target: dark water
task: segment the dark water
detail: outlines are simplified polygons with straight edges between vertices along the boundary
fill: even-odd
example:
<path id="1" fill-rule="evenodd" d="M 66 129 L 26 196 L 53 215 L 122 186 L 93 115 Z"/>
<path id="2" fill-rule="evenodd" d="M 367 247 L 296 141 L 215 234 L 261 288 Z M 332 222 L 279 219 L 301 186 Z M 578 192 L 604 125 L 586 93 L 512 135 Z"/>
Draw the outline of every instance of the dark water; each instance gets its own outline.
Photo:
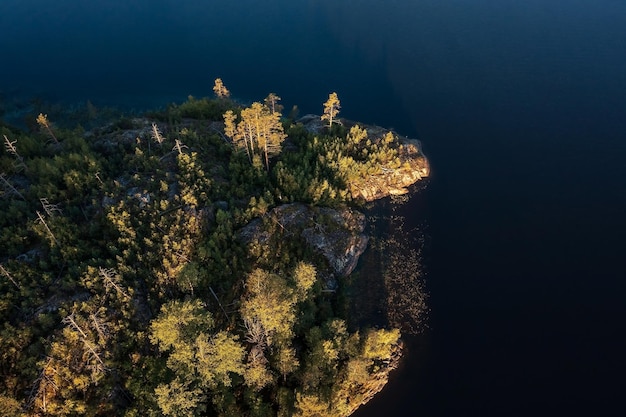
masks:
<path id="1" fill-rule="evenodd" d="M 0 91 L 4 101 L 36 95 L 58 100 L 91 100 L 96 106 L 109 103 L 139 107 L 210 94 L 213 78 L 222 77 L 235 96 L 258 99 L 275 90 L 288 108 L 296 103 L 303 112 L 321 112 L 321 104 L 332 90 L 339 93 L 345 117 L 376 123 L 422 139 L 434 169 L 430 186 L 401 209 L 413 226 L 427 224 L 428 240 L 425 255 L 431 299 L 430 331 L 409 341 L 408 358 L 382 394 L 357 413 L 361 417 L 384 415 L 399 416 L 626 415 L 624 393 L 626 369 L 626 113 L 626 2 L 614 0 L 351 0 L 186 1 L 182 0 L 70 1 L 3 0 L 0 4 Z"/>

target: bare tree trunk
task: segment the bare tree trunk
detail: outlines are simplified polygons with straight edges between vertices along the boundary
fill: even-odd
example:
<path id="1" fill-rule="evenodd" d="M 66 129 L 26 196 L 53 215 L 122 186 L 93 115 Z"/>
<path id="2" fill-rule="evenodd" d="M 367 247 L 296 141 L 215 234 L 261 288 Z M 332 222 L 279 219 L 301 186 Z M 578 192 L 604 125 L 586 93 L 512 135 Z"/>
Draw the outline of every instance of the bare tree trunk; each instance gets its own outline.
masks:
<path id="1" fill-rule="evenodd" d="M 210 290 L 212 294 L 218 303 L 218 304 L 223 312 L 225 316 L 227 319 L 229 318 L 228 315 L 225 310 L 216 294 L 212 288 L 213 287 L 209 287 Z"/>
<path id="2" fill-rule="evenodd" d="M 56 239 L 54 235 L 50 229 L 45 221 L 45 220 L 42 215 L 39 211 L 36 211 L 39 221 L 42 223 L 52 238 L 55 244 L 58 245 L 58 241 Z"/>
<path id="3" fill-rule="evenodd" d="M 1 174 L 0 175 L 0 179 L 7 188 L 12 192 L 20 197 L 21 199 L 26 200 L 24 196 L 11 184 L 8 181 L 5 177 L 5 174 L 3 173 Z"/>
<path id="4" fill-rule="evenodd" d="M 5 269 L 3 265 L 0 264 L 0 272 L 1 272 L 19 289 L 21 288 L 13 278 L 9 272 Z"/>

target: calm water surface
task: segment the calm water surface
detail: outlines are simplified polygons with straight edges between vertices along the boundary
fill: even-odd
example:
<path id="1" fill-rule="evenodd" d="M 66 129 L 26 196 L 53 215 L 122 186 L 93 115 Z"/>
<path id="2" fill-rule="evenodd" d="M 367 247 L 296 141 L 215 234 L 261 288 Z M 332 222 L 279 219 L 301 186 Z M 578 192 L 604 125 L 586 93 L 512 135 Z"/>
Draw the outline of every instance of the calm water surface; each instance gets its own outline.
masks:
<path id="1" fill-rule="evenodd" d="M 288 108 L 297 103 L 302 113 L 319 111 L 329 92 L 337 91 L 343 103 L 343 116 L 395 128 L 402 134 L 421 138 L 434 170 L 430 186 L 401 209 L 411 226 L 427 224 L 428 242 L 425 252 L 431 312 L 428 332 L 409 340 L 407 359 L 384 392 L 356 414 L 361 417 L 385 415 L 397 416 L 626 415 L 624 392 L 626 329 L 626 97 L 626 3 L 615 0 L 353 0 L 186 1 L 182 0 L 71 1 L 3 0 L 0 4 L 0 92 L 4 101 L 36 95 L 55 100 L 91 100 L 95 105 L 114 104 L 138 108 L 211 93 L 212 79 L 221 77 L 237 97 L 258 99 L 275 90 Z"/>

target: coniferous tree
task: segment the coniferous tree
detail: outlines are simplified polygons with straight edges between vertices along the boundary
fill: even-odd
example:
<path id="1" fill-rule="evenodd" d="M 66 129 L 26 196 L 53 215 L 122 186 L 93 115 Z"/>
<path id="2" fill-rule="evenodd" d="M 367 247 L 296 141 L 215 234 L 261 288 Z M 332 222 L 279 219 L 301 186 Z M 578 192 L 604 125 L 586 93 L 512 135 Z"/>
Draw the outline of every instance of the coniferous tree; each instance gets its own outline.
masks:
<path id="1" fill-rule="evenodd" d="M 280 122 L 280 113 L 276 112 L 272 113 L 268 107 L 256 101 L 248 108 L 241 110 L 241 119 L 235 127 L 236 118 L 233 112 L 229 110 L 224 114 L 225 130 L 226 136 L 230 138 L 235 146 L 240 149 L 244 149 L 250 162 L 254 162 L 254 156 L 256 155 L 263 158 L 265 167 L 269 172 L 269 157 L 280 153 L 282 143 L 286 137 L 282 124 Z"/>
<path id="2" fill-rule="evenodd" d="M 230 97 L 230 92 L 225 86 L 221 78 L 216 78 L 214 84 L 213 91 L 214 91 L 217 97 L 221 99 Z"/>
<path id="3" fill-rule="evenodd" d="M 58 144 L 59 142 L 52 130 L 49 122 L 47 118 L 47 115 L 40 113 L 37 118 L 36 120 L 39 125 L 46 130 L 51 137 L 55 144 Z"/>
<path id="4" fill-rule="evenodd" d="M 274 93 L 270 93 L 265 99 L 264 101 L 266 106 L 270 109 L 271 113 L 281 113 L 283 109 L 283 106 L 277 103 L 282 99 Z"/>
<path id="5" fill-rule="evenodd" d="M 341 108 L 340 101 L 338 98 L 336 91 L 328 95 L 329 96 L 328 100 L 324 103 L 324 113 L 321 117 L 322 120 L 328 120 L 328 127 L 331 128 L 333 123 L 337 123 L 336 118 L 340 108 Z"/>

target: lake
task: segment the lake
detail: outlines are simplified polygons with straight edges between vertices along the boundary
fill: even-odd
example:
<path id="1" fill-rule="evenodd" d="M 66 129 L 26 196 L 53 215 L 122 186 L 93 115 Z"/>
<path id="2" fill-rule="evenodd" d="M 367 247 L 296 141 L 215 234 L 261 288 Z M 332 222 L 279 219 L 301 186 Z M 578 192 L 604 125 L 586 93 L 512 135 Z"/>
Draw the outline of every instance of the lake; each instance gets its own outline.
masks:
<path id="1" fill-rule="evenodd" d="M 236 98 L 260 100 L 272 91 L 280 94 L 287 110 L 296 104 L 302 113 L 320 113 L 329 92 L 338 91 L 344 117 L 395 128 L 399 133 L 421 139 L 433 169 L 429 185 L 399 209 L 409 225 L 425 231 L 424 263 L 430 299 L 429 330 L 408 340 L 406 358 L 386 389 L 356 416 L 428 416 L 622 415 L 626 410 L 623 387 L 626 373 L 626 256 L 626 3 L 615 0 L 332 0 L 202 1 L 169 0 L 83 1 L 3 0 L 0 4 L 0 98 L 7 102 L 35 96 L 68 103 L 89 100 L 97 106 L 112 104 L 131 109 L 153 107 L 195 96 L 211 95 L 212 80 L 221 76 Z"/>

